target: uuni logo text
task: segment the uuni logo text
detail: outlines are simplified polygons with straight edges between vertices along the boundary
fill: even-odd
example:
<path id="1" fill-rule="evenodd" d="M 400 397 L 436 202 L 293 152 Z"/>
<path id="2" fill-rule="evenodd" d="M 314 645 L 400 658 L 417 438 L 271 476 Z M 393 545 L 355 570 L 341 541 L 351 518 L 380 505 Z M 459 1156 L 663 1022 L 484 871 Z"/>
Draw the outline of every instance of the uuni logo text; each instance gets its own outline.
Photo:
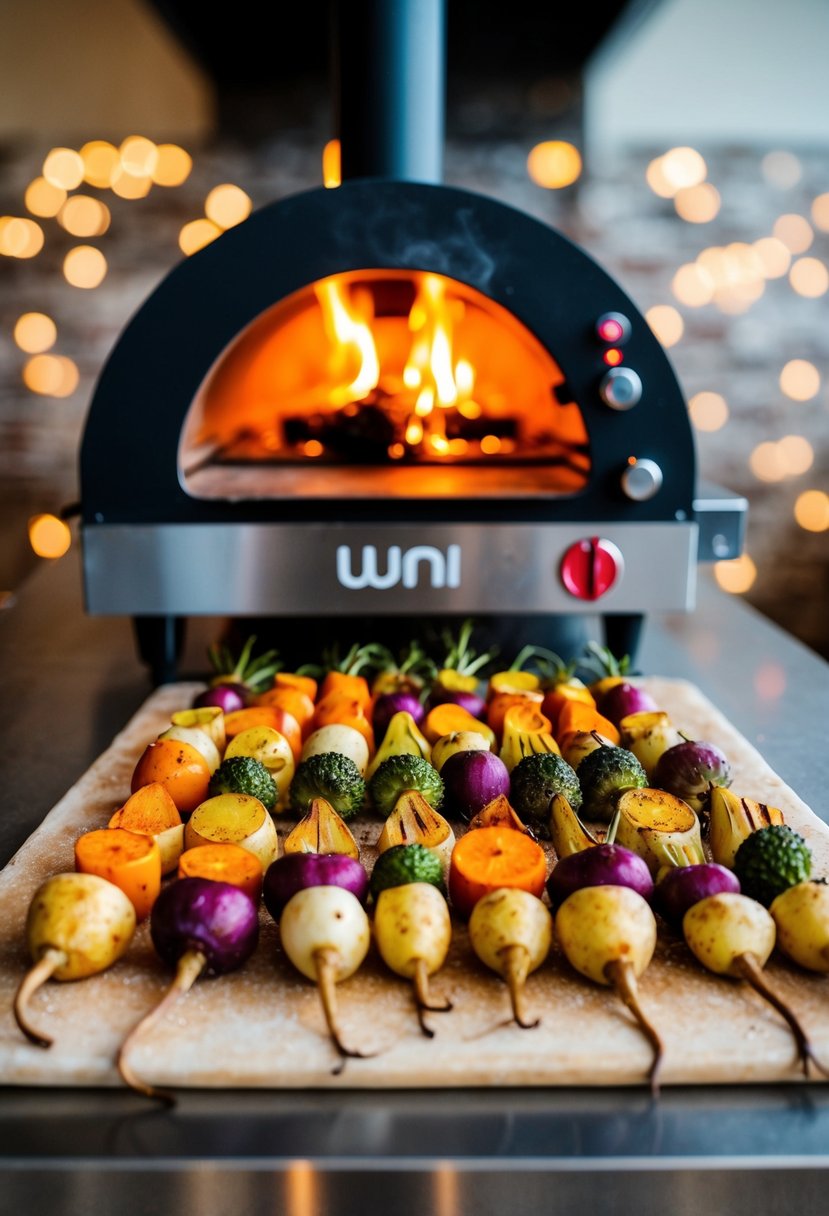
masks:
<path id="1" fill-rule="evenodd" d="M 452 544 L 447 546 L 445 555 L 440 549 L 426 545 L 418 545 L 404 551 L 397 545 L 389 546 L 386 552 L 385 571 L 379 569 L 377 548 L 373 545 L 363 545 L 361 566 L 358 572 L 354 572 L 351 548 L 347 545 L 338 546 L 336 556 L 337 579 L 344 588 L 355 590 L 369 587 L 380 590 L 388 589 L 400 584 L 407 589 L 413 589 L 418 585 L 423 565 L 428 569 L 428 584 L 434 589 L 459 587 L 461 574 L 461 545 Z"/>

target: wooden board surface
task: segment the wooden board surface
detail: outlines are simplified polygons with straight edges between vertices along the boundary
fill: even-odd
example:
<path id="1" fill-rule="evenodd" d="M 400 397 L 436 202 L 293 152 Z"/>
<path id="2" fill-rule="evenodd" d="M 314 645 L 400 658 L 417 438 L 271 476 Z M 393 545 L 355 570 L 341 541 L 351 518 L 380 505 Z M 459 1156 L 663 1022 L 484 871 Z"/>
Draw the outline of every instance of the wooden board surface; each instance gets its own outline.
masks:
<path id="1" fill-rule="evenodd" d="M 158 1085 L 224 1087 L 408 1087 L 642 1084 L 651 1054 L 631 1016 L 614 994 L 575 975 L 557 950 L 528 983 L 528 1008 L 542 1020 L 532 1031 L 505 1024 L 510 1009 L 504 984 L 474 959 L 462 924 L 456 924 L 449 961 L 432 986 L 453 999 L 453 1011 L 430 1016 L 437 1035 L 429 1041 L 419 1031 L 408 986 L 386 971 L 373 949 L 360 971 L 337 989 L 341 1018 L 348 1044 L 377 1055 L 351 1062 L 336 1076 L 337 1056 L 328 1041 L 315 987 L 297 974 L 280 951 L 276 927 L 263 910 L 260 946 L 243 970 L 216 980 L 202 980 L 136 1047 L 132 1062 L 141 1076 Z M 11 1015 L 12 996 L 28 962 L 24 939 L 25 914 L 33 891 L 50 874 L 73 868 L 73 844 L 80 832 L 102 826 L 128 793 L 130 773 L 141 750 L 193 696 L 193 685 L 173 685 L 157 690 L 97 762 L 66 795 L 0 875 L 0 1076 L 7 1084 L 118 1086 L 114 1061 L 121 1038 L 161 995 L 169 978 L 154 955 L 146 924 L 140 927 L 127 955 L 110 972 L 78 983 L 48 983 L 32 1000 L 31 1020 L 56 1038 L 51 1050 L 35 1048 L 22 1037 Z M 791 1035 L 781 1018 L 745 985 L 703 973 L 682 942 L 661 927 L 656 957 L 640 983 L 642 1004 L 665 1038 L 663 1084 L 802 1080 Z M 684 682 L 651 678 L 643 682 L 684 733 L 718 742 L 733 763 L 735 792 L 780 806 L 788 823 L 806 837 L 814 853 L 813 875 L 829 875 L 829 830 L 695 687 Z M 829 978 L 810 975 L 775 957 L 767 972 L 806 1025 L 818 1055 L 829 1063 Z M 369 865 L 381 824 L 365 816 L 355 829 Z M 294 821 L 279 824 L 282 837 Z"/>

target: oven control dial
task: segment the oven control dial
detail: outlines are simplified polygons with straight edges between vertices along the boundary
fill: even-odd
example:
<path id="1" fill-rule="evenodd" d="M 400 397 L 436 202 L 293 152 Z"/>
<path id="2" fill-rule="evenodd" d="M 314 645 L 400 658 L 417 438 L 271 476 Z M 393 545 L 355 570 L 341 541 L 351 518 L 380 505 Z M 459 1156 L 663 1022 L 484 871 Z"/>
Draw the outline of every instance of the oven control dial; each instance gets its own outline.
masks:
<path id="1" fill-rule="evenodd" d="M 623 411 L 631 408 L 639 402 L 642 396 L 643 388 L 641 378 L 633 369 L 625 366 L 618 366 L 610 369 L 602 379 L 599 388 L 600 395 L 605 404 L 616 410 Z"/>
<path id="2" fill-rule="evenodd" d="M 604 538 L 590 537 L 577 541 L 566 550 L 561 562 L 560 571 L 562 582 L 569 593 L 579 600 L 595 601 L 608 592 L 618 581 L 622 574 L 624 566 L 622 554 L 614 543 Z"/>
<path id="3" fill-rule="evenodd" d="M 636 459 L 632 457 L 622 474 L 621 481 L 623 491 L 628 498 L 637 502 L 647 501 L 657 494 L 663 483 L 663 474 L 659 465 L 653 460 L 646 458 Z"/>

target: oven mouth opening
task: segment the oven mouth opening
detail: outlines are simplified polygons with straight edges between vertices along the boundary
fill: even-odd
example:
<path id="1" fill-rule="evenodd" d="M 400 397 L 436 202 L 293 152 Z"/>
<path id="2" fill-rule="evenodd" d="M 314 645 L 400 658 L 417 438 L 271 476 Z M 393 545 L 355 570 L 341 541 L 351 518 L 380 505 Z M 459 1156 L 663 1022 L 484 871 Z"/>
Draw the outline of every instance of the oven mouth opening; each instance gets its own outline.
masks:
<path id="1" fill-rule="evenodd" d="M 458 498 L 562 497 L 585 489 L 591 468 L 588 435 L 579 405 L 568 398 L 564 374 L 552 355 L 514 314 L 471 286 L 432 271 L 368 269 L 325 276 L 278 302 L 250 323 L 224 350 L 203 381 L 185 417 L 178 454 L 180 483 L 190 496 L 200 499 Z"/>

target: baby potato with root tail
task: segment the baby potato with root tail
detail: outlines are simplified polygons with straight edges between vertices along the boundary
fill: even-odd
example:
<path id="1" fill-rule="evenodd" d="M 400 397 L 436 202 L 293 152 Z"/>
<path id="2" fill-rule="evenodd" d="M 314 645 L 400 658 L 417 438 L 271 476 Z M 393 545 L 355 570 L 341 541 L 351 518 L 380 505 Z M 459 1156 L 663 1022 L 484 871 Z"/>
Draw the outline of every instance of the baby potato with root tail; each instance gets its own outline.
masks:
<path id="1" fill-rule="evenodd" d="M 545 961 L 552 945 L 553 929 L 550 913 L 538 897 L 520 888 L 497 888 L 477 901 L 469 918 L 469 934 L 472 947 L 479 959 L 504 978 L 508 986 L 514 1020 L 520 1028 L 531 1029 L 539 1024 L 539 1018 L 530 1021 L 524 1007 L 524 987 L 527 977 Z"/>
<path id="2" fill-rule="evenodd" d="M 446 901 L 436 886 L 428 882 L 412 882 L 382 890 L 377 899 L 374 920 L 374 934 L 378 949 L 386 965 L 397 974 L 413 981 L 416 1006 L 421 1029 L 427 1037 L 433 1037 L 434 1032 L 424 1021 L 424 1011 L 444 1012 L 452 1009 L 451 1001 L 433 998 L 429 992 L 429 977 L 443 967 L 451 941 L 451 919 Z"/>

